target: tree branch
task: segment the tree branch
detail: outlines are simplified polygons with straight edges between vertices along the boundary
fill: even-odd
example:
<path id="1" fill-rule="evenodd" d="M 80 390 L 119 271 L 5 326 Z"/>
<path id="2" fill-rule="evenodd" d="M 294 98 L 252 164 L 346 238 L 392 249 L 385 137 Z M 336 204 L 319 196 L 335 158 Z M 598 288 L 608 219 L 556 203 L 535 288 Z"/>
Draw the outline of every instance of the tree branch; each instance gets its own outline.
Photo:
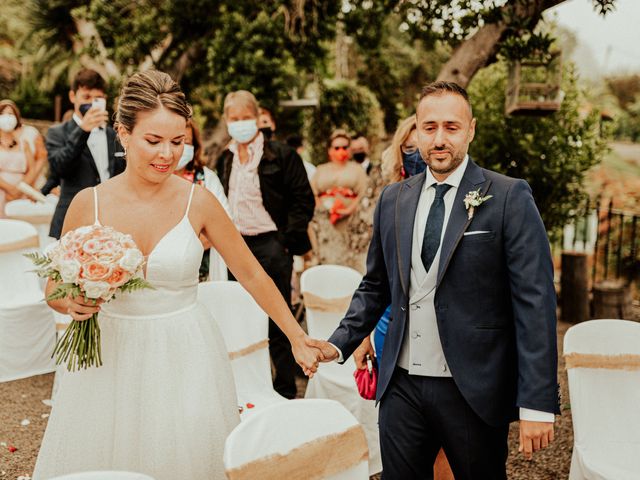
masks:
<path id="1" fill-rule="evenodd" d="M 486 24 L 468 38 L 455 49 L 451 57 L 442 68 L 437 78 L 438 81 L 453 81 L 464 87 L 468 85 L 475 74 L 482 68 L 494 61 L 499 49 L 500 42 L 505 36 L 510 28 L 520 21 L 526 20 L 530 29 L 534 29 L 540 19 L 543 11 L 567 0 L 525 0 L 512 3 L 508 3 L 501 7 L 502 19 L 498 22 Z M 509 22 L 509 17 L 515 20 Z"/>

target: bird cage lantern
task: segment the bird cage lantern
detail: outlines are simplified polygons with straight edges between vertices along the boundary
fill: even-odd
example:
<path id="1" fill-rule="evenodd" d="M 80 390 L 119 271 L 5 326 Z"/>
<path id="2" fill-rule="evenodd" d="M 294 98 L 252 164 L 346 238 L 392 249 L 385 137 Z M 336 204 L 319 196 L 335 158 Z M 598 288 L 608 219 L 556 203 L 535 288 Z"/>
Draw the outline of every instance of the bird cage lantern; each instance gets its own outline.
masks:
<path id="1" fill-rule="evenodd" d="M 538 116 L 549 115 L 559 110 L 564 95 L 561 89 L 562 73 L 562 64 L 560 52 L 548 53 L 545 58 L 539 57 L 519 60 L 515 60 L 510 64 L 505 106 L 505 115 Z"/>

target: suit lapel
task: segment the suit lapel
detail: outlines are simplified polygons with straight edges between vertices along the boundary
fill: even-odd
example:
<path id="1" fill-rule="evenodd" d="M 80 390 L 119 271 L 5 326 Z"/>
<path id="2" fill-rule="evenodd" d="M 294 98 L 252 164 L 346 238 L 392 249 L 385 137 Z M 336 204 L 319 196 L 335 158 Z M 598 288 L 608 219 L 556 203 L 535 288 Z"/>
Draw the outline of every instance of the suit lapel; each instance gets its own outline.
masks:
<path id="1" fill-rule="evenodd" d="M 437 286 L 439 285 L 445 273 L 451 258 L 465 231 L 471 222 L 464 204 L 464 198 L 471 191 L 481 189 L 481 194 L 485 195 L 492 181 L 486 181 L 481 168 L 479 167 L 469 158 L 468 164 L 456 194 L 443 240 L 438 268 Z"/>
<path id="2" fill-rule="evenodd" d="M 402 185 L 399 191 L 396 199 L 395 212 L 395 219 L 397 259 L 401 283 L 403 289 L 408 298 L 411 266 L 412 245 L 415 216 L 420 196 L 425 182 L 426 174 L 422 173 L 413 177 Z"/>

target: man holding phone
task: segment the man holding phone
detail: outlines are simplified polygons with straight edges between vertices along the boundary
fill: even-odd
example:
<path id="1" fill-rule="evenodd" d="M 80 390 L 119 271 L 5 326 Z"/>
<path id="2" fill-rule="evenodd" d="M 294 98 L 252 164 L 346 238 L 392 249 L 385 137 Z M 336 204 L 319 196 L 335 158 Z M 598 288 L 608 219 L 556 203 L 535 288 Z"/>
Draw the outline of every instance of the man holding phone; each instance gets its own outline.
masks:
<path id="1" fill-rule="evenodd" d="M 123 158 L 115 158 L 116 144 L 116 133 L 108 123 L 109 117 L 106 107 L 106 85 L 104 80 L 96 71 L 84 69 L 77 73 L 72 83 L 69 98 L 75 110 L 72 119 L 62 124 L 51 127 L 47 134 L 46 144 L 50 166 L 50 173 L 60 179 L 61 194 L 52 221 L 49 236 L 59 238 L 67 209 L 73 198 L 80 190 L 96 185 L 124 171 L 125 164 Z"/>

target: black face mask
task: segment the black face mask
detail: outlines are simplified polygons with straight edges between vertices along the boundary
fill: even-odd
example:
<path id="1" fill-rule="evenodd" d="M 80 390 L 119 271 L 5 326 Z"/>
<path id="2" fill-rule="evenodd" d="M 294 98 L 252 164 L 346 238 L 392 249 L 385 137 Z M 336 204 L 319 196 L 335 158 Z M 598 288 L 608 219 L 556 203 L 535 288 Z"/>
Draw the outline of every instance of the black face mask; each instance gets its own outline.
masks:
<path id="1" fill-rule="evenodd" d="M 92 106 L 92 104 L 90 103 L 80 104 L 79 109 L 79 110 L 83 117 Z"/>
<path id="2" fill-rule="evenodd" d="M 409 154 L 402 152 L 403 166 L 405 174 L 405 178 L 407 178 L 423 172 L 425 171 L 427 166 L 425 162 L 422 158 L 418 149 L 413 152 Z"/>
<path id="3" fill-rule="evenodd" d="M 366 158 L 366 153 L 364 152 L 358 152 L 352 154 L 353 159 L 358 163 L 363 163 Z"/>
<path id="4" fill-rule="evenodd" d="M 266 140 L 270 140 L 273 135 L 273 129 L 270 127 L 263 127 L 258 130 L 264 135 L 264 136 Z"/>

